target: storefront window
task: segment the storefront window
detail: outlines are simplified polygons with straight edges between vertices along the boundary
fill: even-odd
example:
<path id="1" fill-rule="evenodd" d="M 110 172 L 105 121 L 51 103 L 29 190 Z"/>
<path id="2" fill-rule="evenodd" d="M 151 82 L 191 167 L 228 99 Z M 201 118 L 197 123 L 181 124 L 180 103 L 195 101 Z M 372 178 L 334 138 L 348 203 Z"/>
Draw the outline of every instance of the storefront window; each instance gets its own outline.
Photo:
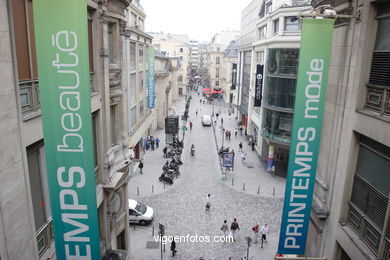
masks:
<path id="1" fill-rule="evenodd" d="M 265 98 L 265 103 L 267 106 L 271 106 L 284 109 L 293 109 L 294 107 L 295 96 L 296 86 L 296 79 L 285 78 L 271 77 L 266 77 L 266 81 Z"/>
<path id="2" fill-rule="evenodd" d="M 298 64 L 299 50 L 297 49 L 269 49 L 267 60 L 266 73 L 267 75 L 291 76 L 296 77 L 297 73 Z"/>
<path id="3" fill-rule="evenodd" d="M 293 113 L 287 113 L 275 111 L 268 109 L 264 109 L 264 118 L 261 133 L 261 135 L 265 137 L 281 143 L 288 143 L 291 141 L 291 137 L 293 118 Z"/>

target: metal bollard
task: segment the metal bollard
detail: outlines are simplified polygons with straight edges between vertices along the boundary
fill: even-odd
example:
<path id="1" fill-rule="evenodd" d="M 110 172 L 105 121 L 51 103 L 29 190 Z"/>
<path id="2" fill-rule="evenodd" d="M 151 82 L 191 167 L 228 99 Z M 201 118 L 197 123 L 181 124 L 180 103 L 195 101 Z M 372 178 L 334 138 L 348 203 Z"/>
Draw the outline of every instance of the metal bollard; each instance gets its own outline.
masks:
<path id="1" fill-rule="evenodd" d="M 234 186 L 234 178 L 232 178 L 232 186 Z"/>
<path id="2" fill-rule="evenodd" d="M 275 187 L 273 187 L 273 195 L 275 195 Z"/>
<path id="3" fill-rule="evenodd" d="M 152 236 L 154 236 L 154 226 L 152 226 Z"/>
<path id="4" fill-rule="evenodd" d="M 243 191 L 245 191 L 245 183 L 243 183 Z"/>
<path id="5" fill-rule="evenodd" d="M 139 187 L 137 185 L 137 195 L 139 195 Z"/>
<path id="6" fill-rule="evenodd" d="M 152 193 L 154 193 L 154 185 L 152 185 Z"/>
<path id="7" fill-rule="evenodd" d="M 259 184 L 257 194 L 259 194 L 260 190 L 260 186 Z"/>

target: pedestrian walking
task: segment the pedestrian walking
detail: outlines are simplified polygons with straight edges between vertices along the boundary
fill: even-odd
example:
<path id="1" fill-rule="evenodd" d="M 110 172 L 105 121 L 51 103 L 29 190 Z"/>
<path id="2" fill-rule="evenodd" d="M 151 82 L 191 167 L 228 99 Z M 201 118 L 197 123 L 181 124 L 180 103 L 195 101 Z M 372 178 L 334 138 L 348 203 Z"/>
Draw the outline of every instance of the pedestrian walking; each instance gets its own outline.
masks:
<path id="1" fill-rule="evenodd" d="M 233 148 L 231 152 L 232 153 L 233 159 L 234 160 L 235 153 Z"/>
<path id="2" fill-rule="evenodd" d="M 243 130 L 242 126 L 239 127 L 240 134 L 242 137 L 243 131 Z"/>
<path id="3" fill-rule="evenodd" d="M 237 136 L 238 131 L 236 127 L 235 129 L 235 137 L 237 137 Z"/>
<path id="4" fill-rule="evenodd" d="M 168 149 L 166 145 L 163 149 L 164 158 L 167 158 L 167 149 Z"/>
<path id="5" fill-rule="evenodd" d="M 202 103 L 202 99 L 200 99 L 200 105 Z"/>
<path id="6" fill-rule="evenodd" d="M 140 170 L 140 174 L 143 174 L 143 168 L 144 166 L 142 161 L 140 161 L 139 166 L 138 166 Z"/>
<path id="7" fill-rule="evenodd" d="M 149 141 L 150 140 L 146 139 L 144 141 L 144 149 L 148 150 L 149 148 Z"/>
<path id="8" fill-rule="evenodd" d="M 223 124 L 223 117 L 221 117 L 221 124 Z"/>
<path id="9" fill-rule="evenodd" d="M 151 145 L 151 150 L 154 150 L 155 148 L 155 141 L 153 137 L 152 136 L 150 141 Z"/>
<path id="10" fill-rule="evenodd" d="M 196 111 L 196 117 L 198 114 L 198 108 Z"/>
<path id="11" fill-rule="evenodd" d="M 227 222 L 227 220 L 224 220 L 224 224 L 223 222 L 221 229 L 225 237 L 227 236 L 229 229 Z"/>
<path id="12" fill-rule="evenodd" d="M 246 153 L 242 152 L 241 151 L 240 156 L 241 157 L 243 164 L 246 159 Z"/>
<path id="13" fill-rule="evenodd" d="M 242 142 L 240 142 L 239 145 L 239 151 L 243 152 L 242 151 L 242 147 L 243 148 Z"/>
<path id="14" fill-rule="evenodd" d="M 231 139 L 231 133 L 230 129 L 228 134 L 229 142 Z"/>
<path id="15" fill-rule="evenodd" d="M 254 240 L 253 238 L 254 243 L 257 243 L 258 241 L 258 237 L 260 228 L 259 225 L 254 225 L 256 226 L 252 227 L 252 229 L 254 233 Z"/>
<path id="16" fill-rule="evenodd" d="M 227 131 L 229 130 L 225 131 L 225 139 L 228 140 L 229 131 Z"/>
<path id="17" fill-rule="evenodd" d="M 219 114 L 220 113 L 216 113 L 217 120 L 218 120 Z"/>
<path id="18" fill-rule="evenodd" d="M 206 200 L 206 212 L 210 212 L 211 202 L 210 204 L 211 194 L 208 194 Z"/>
<path id="19" fill-rule="evenodd" d="M 255 143 L 253 139 L 251 143 L 252 151 L 256 150 L 253 148 L 255 147 Z"/>
<path id="20" fill-rule="evenodd" d="M 158 137 L 155 139 L 156 144 L 156 148 L 159 148 L 159 145 L 160 141 Z"/>
<path id="21" fill-rule="evenodd" d="M 262 243 L 261 246 L 262 249 L 263 247 L 263 241 L 265 241 L 267 243 L 266 237 L 269 231 L 268 229 L 268 225 L 266 224 L 264 224 L 261 228 L 260 230 Z"/>
<path id="22" fill-rule="evenodd" d="M 235 217 L 234 220 L 231 224 L 230 230 L 231 230 L 233 238 L 233 241 L 236 240 L 236 236 L 235 234 L 238 229 L 238 231 L 240 230 L 239 225 Z"/>
<path id="23" fill-rule="evenodd" d="M 176 248 L 176 244 L 175 240 L 172 240 L 170 248 L 172 253 L 172 257 L 173 255 L 174 257 L 177 252 Z"/>
<path id="24" fill-rule="evenodd" d="M 190 128 L 191 131 L 192 129 L 193 124 L 192 121 L 189 122 Z"/>

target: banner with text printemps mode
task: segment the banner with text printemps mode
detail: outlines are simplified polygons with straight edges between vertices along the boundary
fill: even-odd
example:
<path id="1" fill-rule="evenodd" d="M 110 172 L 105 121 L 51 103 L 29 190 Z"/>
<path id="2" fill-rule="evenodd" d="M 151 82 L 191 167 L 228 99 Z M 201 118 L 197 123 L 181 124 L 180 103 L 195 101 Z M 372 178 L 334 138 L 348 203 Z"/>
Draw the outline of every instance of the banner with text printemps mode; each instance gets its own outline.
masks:
<path id="1" fill-rule="evenodd" d="M 92 124 L 90 103 L 88 35 L 87 26 L 87 1 L 73 0 L 34 0 L 33 4 L 40 91 L 45 150 L 49 189 L 57 259 L 100 259 L 99 226 L 96 199 L 96 185 L 94 168 Z"/>
<path id="2" fill-rule="evenodd" d="M 331 52 L 334 20 L 326 19 L 314 19 L 308 18 L 302 20 L 302 31 L 297 84 L 294 113 L 292 136 L 290 148 L 288 171 L 285 194 L 284 203 L 278 250 L 278 254 L 294 254 L 303 255 L 305 251 L 310 215 L 321 135 L 322 127 L 330 58 Z"/>

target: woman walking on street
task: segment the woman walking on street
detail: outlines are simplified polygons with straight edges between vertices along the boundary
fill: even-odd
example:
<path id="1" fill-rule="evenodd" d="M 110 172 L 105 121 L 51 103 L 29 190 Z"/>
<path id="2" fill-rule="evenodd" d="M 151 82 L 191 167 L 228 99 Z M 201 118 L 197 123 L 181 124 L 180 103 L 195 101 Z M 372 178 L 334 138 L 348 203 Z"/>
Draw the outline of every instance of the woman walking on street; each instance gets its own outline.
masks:
<path id="1" fill-rule="evenodd" d="M 221 228 L 222 232 L 223 232 L 225 237 L 227 236 L 229 229 L 227 222 L 227 220 L 224 220 L 224 222 Z"/>

